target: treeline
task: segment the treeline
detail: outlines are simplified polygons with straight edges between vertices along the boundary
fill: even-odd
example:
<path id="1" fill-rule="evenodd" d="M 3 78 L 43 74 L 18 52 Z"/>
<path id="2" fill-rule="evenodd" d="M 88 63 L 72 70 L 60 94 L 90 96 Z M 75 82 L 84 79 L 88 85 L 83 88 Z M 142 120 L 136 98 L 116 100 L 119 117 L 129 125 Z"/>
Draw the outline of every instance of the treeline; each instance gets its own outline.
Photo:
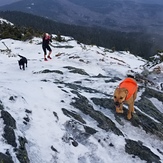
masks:
<path id="1" fill-rule="evenodd" d="M 71 25 L 60 23 L 41 17 L 33 15 L 27 13 L 23 13 L 18 11 L 1 11 L 0 13 L 0 17 L 5 19 L 11 22 L 16 25 L 15 30 L 18 32 L 15 32 L 16 36 L 19 36 L 21 40 L 22 39 L 26 39 L 29 38 L 33 36 L 40 35 L 40 33 L 49 32 L 47 33 L 59 34 L 67 36 L 70 36 L 82 43 L 95 45 L 100 46 L 119 51 L 125 50 L 129 51 L 134 54 L 146 58 L 156 53 L 155 45 L 153 43 L 150 36 L 142 32 L 129 33 L 122 32 L 102 29 L 98 27 L 86 27 Z M 1 30 L 1 38 L 3 38 L 8 35 L 3 32 L 4 28 L 4 26 Z M 20 29 L 22 30 L 24 29 L 23 33 L 24 33 L 26 37 L 25 38 L 21 35 L 19 34 L 23 31 L 19 31 Z M 10 28 L 9 31 L 11 30 Z M 10 37 L 13 38 L 15 37 Z"/>
<path id="2" fill-rule="evenodd" d="M 6 22 L 4 22 L 0 24 L 0 37 L 1 39 L 10 38 L 12 39 L 25 41 L 33 38 L 33 36 L 40 36 L 41 34 L 42 33 L 33 29 L 34 28 L 19 27 Z"/>

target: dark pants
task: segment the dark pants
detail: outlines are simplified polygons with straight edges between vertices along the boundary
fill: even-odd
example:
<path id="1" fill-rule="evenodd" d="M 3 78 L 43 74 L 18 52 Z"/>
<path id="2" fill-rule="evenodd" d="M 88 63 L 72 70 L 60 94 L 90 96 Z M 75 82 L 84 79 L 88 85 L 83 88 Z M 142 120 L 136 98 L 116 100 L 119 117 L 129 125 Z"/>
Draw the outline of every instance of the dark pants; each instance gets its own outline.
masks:
<path id="1" fill-rule="evenodd" d="M 46 49 L 50 52 L 52 51 L 50 46 L 49 45 L 41 47 L 43 48 L 44 54 L 45 56 L 47 54 Z"/>

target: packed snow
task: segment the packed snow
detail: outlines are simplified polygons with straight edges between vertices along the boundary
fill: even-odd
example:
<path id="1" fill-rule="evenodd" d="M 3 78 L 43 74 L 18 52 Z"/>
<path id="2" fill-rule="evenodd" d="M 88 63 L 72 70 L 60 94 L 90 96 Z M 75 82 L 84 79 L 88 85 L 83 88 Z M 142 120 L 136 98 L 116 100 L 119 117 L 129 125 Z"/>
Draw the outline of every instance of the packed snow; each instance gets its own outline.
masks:
<path id="1" fill-rule="evenodd" d="M 88 76 L 71 73 L 64 67 L 70 66 L 82 69 L 91 76 L 96 76 L 100 74 L 104 76 L 110 76 L 110 80 L 114 76 L 121 78 L 124 78 L 129 70 L 139 73 L 143 72 L 143 66 L 146 61 L 140 57 L 132 55 L 125 51 L 117 52 L 112 52 L 111 50 L 93 45 L 88 45 L 80 44 L 72 38 L 64 36 L 65 42 L 58 42 L 53 39 L 52 46 L 52 59 L 44 62 L 42 48 L 41 44 L 42 40 L 41 38 L 33 38 L 32 40 L 24 42 L 10 39 L 5 39 L 0 41 L 0 49 L 2 50 L 0 54 L 0 62 L 1 66 L 0 73 L 0 99 L 6 110 L 13 116 L 17 123 L 17 127 L 16 134 L 19 135 L 25 136 L 28 141 L 26 145 L 29 158 L 31 163 L 105 163 L 121 163 L 122 161 L 126 163 L 144 163 L 146 162 L 137 157 L 135 158 L 125 152 L 124 148 L 125 142 L 124 137 L 116 135 L 112 133 L 103 131 L 97 127 L 96 123 L 91 118 L 86 116 L 87 124 L 100 131 L 89 137 L 85 146 L 81 143 L 76 147 L 69 143 L 66 143 L 62 140 L 66 133 L 65 124 L 70 118 L 64 115 L 61 108 L 65 108 L 68 110 L 74 110 L 70 103 L 75 95 L 71 93 L 70 88 L 63 88 L 64 92 L 59 86 L 64 86 L 61 84 L 54 84 L 58 81 L 67 83 L 71 83 L 77 81 L 81 81 L 81 86 L 92 88 L 109 95 L 113 95 L 114 88 L 118 85 L 118 81 L 112 84 L 106 82 L 100 78 L 91 78 L 91 80 L 85 80 Z M 138 141 L 139 140 L 143 142 L 151 151 L 159 156 L 163 163 L 163 156 L 156 149 L 163 149 L 163 142 L 152 135 L 146 133 L 141 128 L 137 128 L 133 126 L 124 119 L 124 126 L 122 126 L 117 123 L 116 124 L 127 137 L 128 138 Z M 19 162 L 14 154 L 13 147 L 5 143 L 3 136 L 2 138 L 4 124 L 0 117 L 0 152 L 4 153 L 8 149 L 15 163 Z M 18 64 L 19 57 L 18 54 L 25 56 L 28 60 L 28 67 L 24 70 L 20 70 Z M 39 73 L 45 69 L 52 70 L 59 70 L 63 72 L 63 74 L 55 73 Z M 114 147 L 108 147 L 106 142 L 101 141 L 99 144 L 98 139 L 102 139 L 106 137 L 109 138 L 105 141 L 114 142 Z M 161 110 L 163 105 L 161 102 L 152 99 Z M 26 124 L 23 123 L 24 117 L 27 117 L 31 120 Z M 5 44 L 12 51 L 7 53 L 4 45 Z M 112 115 L 106 110 L 102 110 L 111 118 Z M 90 98 L 91 95 L 84 92 L 79 92 Z M 12 95 L 15 99 L 14 101 L 8 100 Z M 32 112 L 27 114 L 24 110 L 29 109 Z M 137 100 L 141 98 L 141 91 L 138 94 Z M 56 153 L 50 148 L 54 147 L 57 151 Z M 53 112 L 57 113 L 58 118 L 54 116 Z M 64 48 L 67 46 L 72 46 L 72 48 Z M 94 96 L 102 96 L 96 93 Z M 60 45 L 60 49 L 56 47 Z M 48 82 L 43 82 L 44 79 Z M 100 108 L 94 108 L 98 110 Z"/>

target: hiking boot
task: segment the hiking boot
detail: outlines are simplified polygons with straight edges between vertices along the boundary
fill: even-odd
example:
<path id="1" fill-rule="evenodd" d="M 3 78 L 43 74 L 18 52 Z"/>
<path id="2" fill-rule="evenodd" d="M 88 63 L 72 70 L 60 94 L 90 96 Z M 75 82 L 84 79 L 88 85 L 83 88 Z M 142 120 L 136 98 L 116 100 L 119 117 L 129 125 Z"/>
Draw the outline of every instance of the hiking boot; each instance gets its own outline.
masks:
<path id="1" fill-rule="evenodd" d="M 48 61 L 47 58 L 44 58 L 44 61 Z"/>
<path id="2" fill-rule="evenodd" d="M 48 57 L 49 59 L 53 59 L 49 56 Z"/>

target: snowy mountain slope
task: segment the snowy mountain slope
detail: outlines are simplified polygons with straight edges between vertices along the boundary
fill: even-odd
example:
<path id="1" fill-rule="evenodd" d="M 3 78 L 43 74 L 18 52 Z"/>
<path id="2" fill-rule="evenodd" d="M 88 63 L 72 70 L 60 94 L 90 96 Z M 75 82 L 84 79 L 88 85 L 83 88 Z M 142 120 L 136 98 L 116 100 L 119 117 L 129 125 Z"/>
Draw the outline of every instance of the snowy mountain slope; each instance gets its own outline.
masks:
<path id="1" fill-rule="evenodd" d="M 56 47 L 53 48 L 52 59 L 47 62 L 43 61 L 43 52 L 41 48 L 41 38 L 35 38 L 31 41 L 24 42 L 6 39 L 0 41 L 0 62 L 1 66 L 0 73 L 0 84 L 1 116 L 0 121 L 1 125 L 0 134 L 0 160 L 13 160 L 14 163 L 20 162 L 41 163 L 117 163 L 123 162 L 128 163 L 163 162 L 163 130 L 162 126 L 163 108 L 162 92 L 154 86 L 145 87 L 143 83 L 139 83 L 139 91 L 135 106 L 136 112 L 132 120 L 128 121 L 126 118 L 126 112 L 122 115 L 116 115 L 112 97 L 114 90 L 121 80 L 126 77 L 129 70 L 133 71 L 140 74 L 143 70 L 143 65 L 147 62 L 143 59 L 135 56 L 126 52 L 112 52 L 111 50 L 91 45 L 86 45 L 80 44 L 72 38 L 62 36 L 68 41 L 59 43 L 53 40 L 52 45 Z M 19 69 L 17 53 L 28 58 L 28 66 L 25 71 Z M 11 54 L 5 51 L 6 48 L 2 42 L 4 42 L 11 51 Z M 155 85 L 159 85 L 161 80 Z M 10 119 L 9 122 L 5 119 Z"/>
<path id="2" fill-rule="evenodd" d="M 0 19 L 0 24 L 6 23 L 12 25 L 14 24 L 10 22 L 5 19 L 1 18 Z"/>

